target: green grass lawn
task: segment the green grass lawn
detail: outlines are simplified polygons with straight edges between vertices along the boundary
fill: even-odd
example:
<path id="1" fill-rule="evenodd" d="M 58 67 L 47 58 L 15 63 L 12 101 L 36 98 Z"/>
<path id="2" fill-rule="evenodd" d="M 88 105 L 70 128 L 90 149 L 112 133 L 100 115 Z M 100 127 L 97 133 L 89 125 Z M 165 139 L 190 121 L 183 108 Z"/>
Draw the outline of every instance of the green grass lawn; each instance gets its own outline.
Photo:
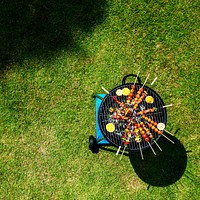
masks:
<path id="1" fill-rule="evenodd" d="M 0 199 L 92 199 L 96 200 L 113 199 L 127 200 L 132 199 L 174 199 L 183 200 L 192 199 L 197 200 L 200 194 L 199 148 L 200 144 L 199 131 L 199 101 L 200 69 L 199 65 L 200 49 L 200 2 L 181 0 L 177 1 L 167 0 L 156 1 L 146 0 L 125 1 L 115 0 L 103 0 L 95 2 L 89 0 L 81 1 L 43 0 L 30 2 L 24 1 L 1 1 L 0 6 L 0 31 L 1 35 L 0 42 L 1 61 L 0 78 Z M 153 86 L 154 90 L 160 94 L 166 104 L 174 104 L 168 110 L 167 130 L 175 133 L 177 148 L 171 146 L 167 140 L 163 140 L 159 143 L 165 150 L 162 154 L 155 148 L 158 155 L 154 157 L 150 151 L 143 152 L 146 157 L 144 162 L 136 155 L 132 157 L 124 156 L 121 161 L 113 152 L 100 150 L 98 154 L 94 154 L 88 150 L 88 137 L 95 134 L 95 102 L 91 95 L 103 92 L 101 86 L 109 90 L 121 84 L 122 79 L 125 75 L 141 71 L 140 78 L 144 81 L 149 72 L 150 76 L 147 86 L 158 75 L 158 79 Z M 130 77 L 128 81 L 133 82 Z"/>

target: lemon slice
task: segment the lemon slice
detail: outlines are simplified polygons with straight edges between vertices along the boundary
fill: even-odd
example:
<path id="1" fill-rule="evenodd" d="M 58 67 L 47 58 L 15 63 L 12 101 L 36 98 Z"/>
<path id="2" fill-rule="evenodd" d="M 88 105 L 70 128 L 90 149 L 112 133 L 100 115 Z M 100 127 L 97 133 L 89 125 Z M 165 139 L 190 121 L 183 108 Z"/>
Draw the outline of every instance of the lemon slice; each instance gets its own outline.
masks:
<path id="1" fill-rule="evenodd" d="M 157 127 L 159 130 L 164 130 L 165 128 L 165 124 L 163 123 L 159 123 L 158 122 Z"/>
<path id="2" fill-rule="evenodd" d="M 119 88 L 116 92 L 117 97 L 118 96 L 122 96 L 122 90 L 120 89 Z"/>
<path id="3" fill-rule="evenodd" d="M 154 98 L 151 96 L 147 96 L 145 99 L 146 102 L 152 104 L 154 102 Z"/>
<path id="4" fill-rule="evenodd" d="M 122 94 L 125 96 L 128 96 L 130 92 L 131 91 L 127 88 L 123 88 L 122 90 Z"/>
<path id="5" fill-rule="evenodd" d="M 135 141 L 139 143 L 140 141 L 141 143 L 141 137 L 140 136 L 136 136 L 135 139 Z"/>
<path id="6" fill-rule="evenodd" d="M 115 125 L 112 123 L 108 123 L 106 126 L 106 130 L 109 132 L 114 132 L 115 128 Z"/>

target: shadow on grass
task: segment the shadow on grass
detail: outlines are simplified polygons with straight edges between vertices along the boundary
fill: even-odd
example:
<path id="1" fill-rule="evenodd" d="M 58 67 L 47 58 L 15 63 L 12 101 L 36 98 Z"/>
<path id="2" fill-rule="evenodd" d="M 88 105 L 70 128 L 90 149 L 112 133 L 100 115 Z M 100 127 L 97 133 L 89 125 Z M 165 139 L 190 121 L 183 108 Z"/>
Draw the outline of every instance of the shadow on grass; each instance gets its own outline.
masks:
<path id="1" fill-rule="evenodd" d="M 142 160 L 140 154 L 136 154 L 130 153 L 129 154 L 130 161 L 136 173 L 139 177 L 142 180 L 148 184 L 152 186 L 158 186 L 162 187 L 170 185 L 174 183 L 180 179 L 184 173 L 186 168 L 187 162 L 187 156 L 186 151 L 184 147 L 179 140 L 172 136 L 168 135 L 167 135 L 171 140 L 175 142 L 175 144 L 173 144 L 165 139 L 164 137 L 161 137 L 159 141 L 159 145 L 162 149 L 162 151 L 161 151 L 154 145 L 153 147 L 156 152 L 156 157 L 150 149 L 143 151 L 144 156 L 144 160 Z"/>
<path id="2" fill-rule="evenodd" d="M 2 68 L 7 65 L 14 62 L 21 62 L 26 58 L 33 57 L 31 56 L 42 58 L 47 57 L 51 57 L 54 52 L 65 49 L 74 49 L 78 50 L 79 47 L 76 43 L 76 38 L 84 32 L 86 33 L 91 31 L 95 25 L 99 24 L 104 20 L 105 16 L 104 10 L 106 5 L 106 0 L 100 0 L 96 1 L 90 0 L 35 0 L 31 1 L 25 0 L 2 0 L 0 4 L 0 56 L 1 54 L 0 67 Z"/>

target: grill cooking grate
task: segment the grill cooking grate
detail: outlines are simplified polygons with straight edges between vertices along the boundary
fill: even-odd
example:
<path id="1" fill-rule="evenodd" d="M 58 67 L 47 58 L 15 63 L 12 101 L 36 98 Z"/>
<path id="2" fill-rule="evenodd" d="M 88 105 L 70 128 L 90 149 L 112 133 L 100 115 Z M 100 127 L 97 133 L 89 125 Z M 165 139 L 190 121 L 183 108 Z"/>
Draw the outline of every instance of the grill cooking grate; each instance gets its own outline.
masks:
<path id="1" fill-rule="evenodd" d="M 122 137 L 124 133 L 125 129 L 125 124 L 123 120 L 120 121 L 115 119 L 111 119 L 111 115 L 110 108 L 119 109 L 120 106 L 111 98 L 116 95 L 116 91 L 120 89 L 122 90 L 125 88 L 129 88 L 130 90 L 133 83 L 127 83 L 122 85 L 121 85 L 111 90 L 105 97 L 102 101 L 99 110 L 98 120 L 100 128 L 103 134 L 108 141 L 116 146 L 116 147 L 125 145 L 123 143 Z M 144 115 L 150 118 L 154 121 L 158 123 L 160 122 L 166 124 L 167 120 L 167 116 L 166 109 L 161 107 L 165 106 L 164 105 L 164 103 L 160 96 L 153 90 L 150 88 L 146 86 L 144 86 L 144 91 L 147 91 L 148 95 L 152 96 L 154 98 L 154 102 L 151 104 L 148 103 L 143 100 L 139 105 L 135 112 L 136 113 L 144 109 L 144 110 L 155 107 L 158 108 L 157 111 L 150 113 Z M 133 135 L 129 143 L 126 148 L 126 150 L 131 151 L 139 151 L 139 145 L 135 140 Z M 149 147 L 149 143 L 153 145 L 154 144 L 154 140 L 150 140 L 147 144 L 143 138 L 142 139 L 140 143 L 142 149 L 145 149 Z M 112 133 L 107 131 L 106 126 L 108 123 L 112 123 L 115 125 L 115 129 Z M 134 114 L 135 119 L 138 123 L 142 122 L 146 123 L 146 122 L 142 117 L 141 115 L 137 116 Z M 127 99 L 127 96 L 121 95 L 123 96 L 117 96 L 117 99 L 121 102 L 122 102 L 126 103 Z M 142 87 L 142 84 L 136 83 L 135 85 L 134 96 L 136 95 L 138 90 Z M 162 135 L 158 135 L 155 131 L 151 131 L 153 138 L 157 141 L 160 137 Z"/>

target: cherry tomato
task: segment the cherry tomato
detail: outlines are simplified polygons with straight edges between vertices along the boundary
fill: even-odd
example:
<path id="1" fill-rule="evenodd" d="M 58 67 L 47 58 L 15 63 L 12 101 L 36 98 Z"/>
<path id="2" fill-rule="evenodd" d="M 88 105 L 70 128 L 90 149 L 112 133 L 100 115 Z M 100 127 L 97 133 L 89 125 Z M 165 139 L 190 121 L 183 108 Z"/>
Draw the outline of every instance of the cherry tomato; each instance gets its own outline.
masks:
<path id="1" fill-rule="evenodd" d="M 147 138 L 148 137 L 147 134 L 143 134 L 142 136 L 143 138 Z"/>
<path id="2" fill-rule="evenodd" d="M 132 85 L 131 88 L 134 89 L 135 87 L 135 85 Z"/>
<path id="3" fill-rule="evenodd" d="M 133 92 L 130 92 L 129 95 L 130 96 L 132 97 L 133 96 Z"/>
<path id="4" fill-rule="evenodd" d="M 120 116 L 118 115 L 117 114 L 116 119 L 120 119 Z"/>
<path id="5" fill-rule="evenodd" d="M 136 93 L 140 95 L 141 95 L 142 92 L 140 90 Z"/>
<path id="6" fill-rule="evenodd" d="M 147 142 L 149 142 L 149 138 L 147 137 L 143 139 Z"/>
<path id="7" fill-rule="evenodd" d="M 140 88 L 139 91 L 143 92 L 143 88 Z"/>
<path id="8" fill-rule="evenodd" d="M 127 145 L 131 142 L 127 141 L 126 141 L 125 140 L 124 145 Z"/>
<path id="9" fill-rule="evenodd" d="M 158 132 L 158 129 L 156 128 L 153 130 L 156 132 Z"/>
<path id="10" fill-rule="evenodd" d="M 133 97 L 129 96 L 128 95 L 127 100 L 131 100 L 132 98 Z"/>
<path id="11" fill-rule="evenodd" d="M 148 125 L 151 129 L 152 125 L 152 124 L 148 124 Z"/>
<path id="12" fill-rule="evenodd" d="M 135 98 L 139 99 L 140 97 L 140 95 L 136 94 Z"/>

